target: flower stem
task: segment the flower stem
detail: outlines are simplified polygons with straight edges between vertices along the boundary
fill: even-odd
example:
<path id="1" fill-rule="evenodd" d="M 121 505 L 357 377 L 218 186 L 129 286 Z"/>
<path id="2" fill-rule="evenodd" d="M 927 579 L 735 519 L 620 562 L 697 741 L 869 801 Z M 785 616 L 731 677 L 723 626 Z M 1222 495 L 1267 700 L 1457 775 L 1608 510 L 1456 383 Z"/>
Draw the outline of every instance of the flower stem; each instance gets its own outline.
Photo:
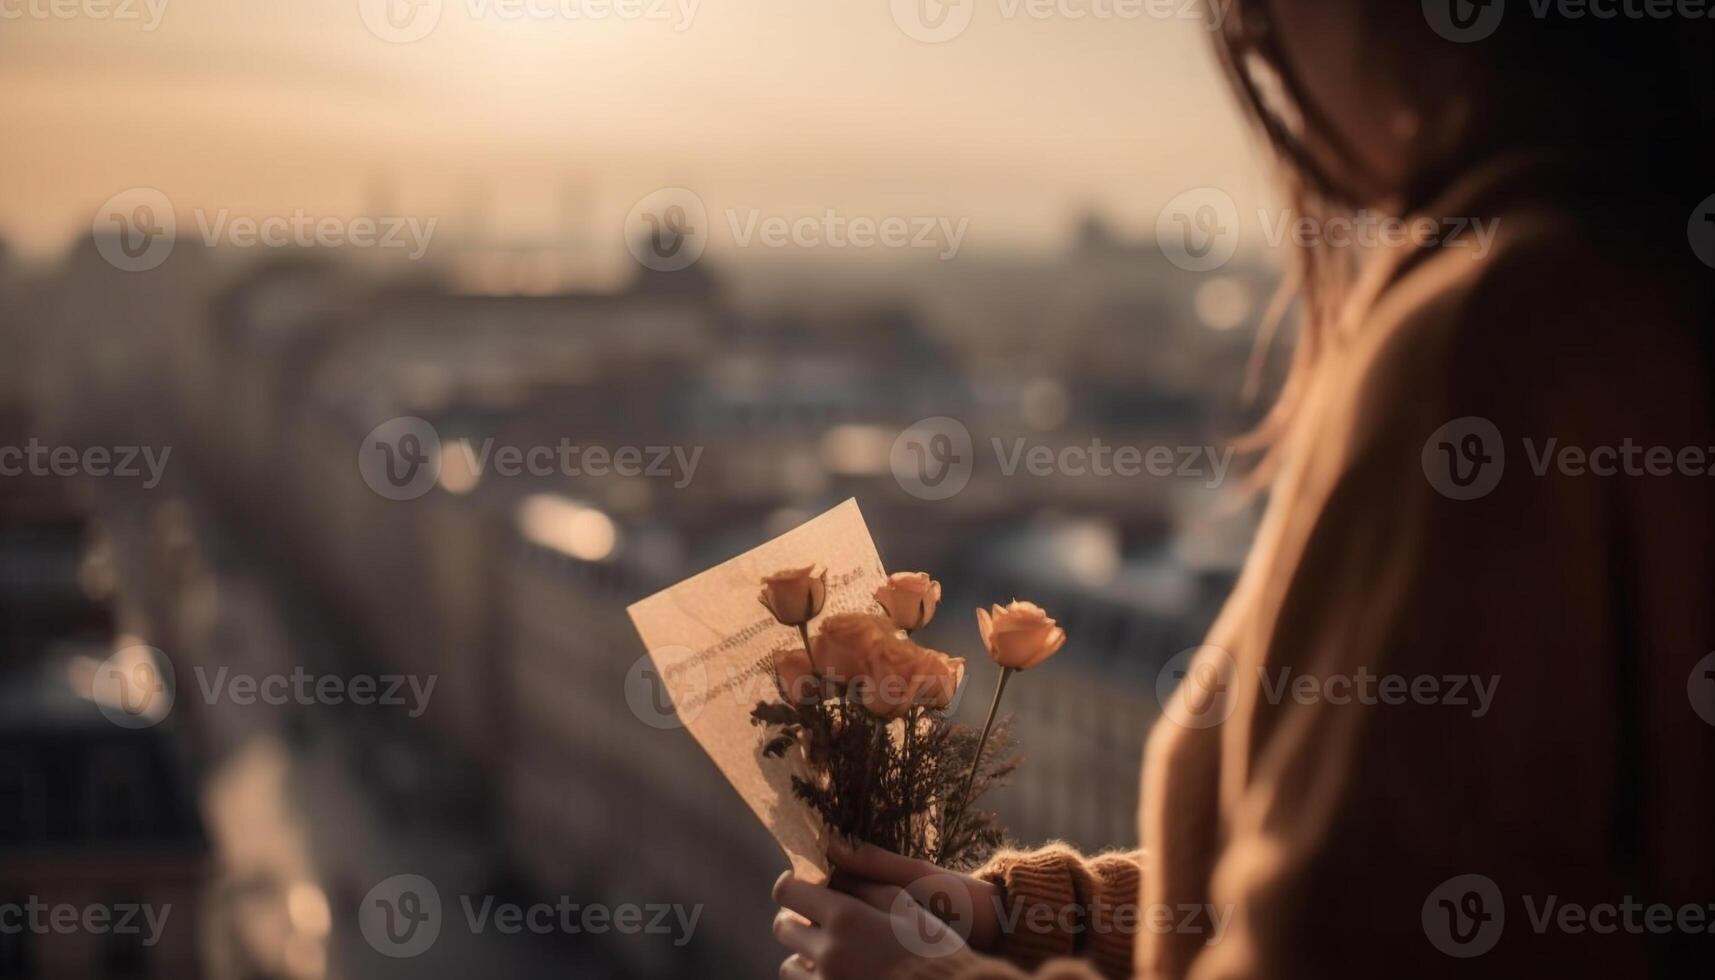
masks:
<path id="1" fill-rule="evenodd" d="M 884 741 L 886 724 L 885 720 L 872 718 L 871 722 L 873 727 L 868 754 L 865 763 L 863 786 L 856 804 L 860 807 L 859 829 L 858 838 L 867 840 L 873 823 L 874 807 L 870 798 L 875 771 Z"/>
<path id="2" fill-rule="evenodd" d="M 977 773 L 980 768 L 984 749 L 993 727 L 1002 697 L 1014 668 L 1002 667 L 995 693 L 984 725 L 981 731 L 970 770 L 958 798 L 957 807 L 948 821 L 937 847 L 937 860 L 944 858 L 947 846 L 957 832 L 966 810 Z"/>
<path id="3" fill-rule="evenodd" d="M 800 623 L 797 627 L 802 640 L 809 665 L 813 674 L 816 672 L 816 667 L 811 646 L 807 623 Z"/>

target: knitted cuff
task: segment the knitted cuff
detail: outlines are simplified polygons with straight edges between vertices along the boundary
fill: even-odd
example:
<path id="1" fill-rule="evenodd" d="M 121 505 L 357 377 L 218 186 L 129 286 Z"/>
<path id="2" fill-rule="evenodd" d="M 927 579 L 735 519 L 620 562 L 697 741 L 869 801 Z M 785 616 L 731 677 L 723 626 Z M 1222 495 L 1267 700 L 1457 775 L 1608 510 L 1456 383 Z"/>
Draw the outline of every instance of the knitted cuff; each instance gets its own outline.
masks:
<path id="1" fill-rule="evenodd" d="M 1142 882 L 1142 851 L 1128 854 L 1112 853 L 1091 858 L 1086 865 L 1094 884 L 1088 909 L 1088 933 L 1081 953 L 1107 978 L 1125 978 L 1133 976 L 1139 924 L 1138 919 Z"/>
<path id="2" fill-rule="evenodd" d="M 1002 888 L 1006 900 L 1002 912 L 1000 954 L 1029 971 L 1051 958 L 1080 955 L 1086 926 L 1087 906 L 1093 891 L 1093 879 L 1078 853 L 1063 845 L 1052 845 L 1032 852 L 1002 851 L 976 874 Z"/>

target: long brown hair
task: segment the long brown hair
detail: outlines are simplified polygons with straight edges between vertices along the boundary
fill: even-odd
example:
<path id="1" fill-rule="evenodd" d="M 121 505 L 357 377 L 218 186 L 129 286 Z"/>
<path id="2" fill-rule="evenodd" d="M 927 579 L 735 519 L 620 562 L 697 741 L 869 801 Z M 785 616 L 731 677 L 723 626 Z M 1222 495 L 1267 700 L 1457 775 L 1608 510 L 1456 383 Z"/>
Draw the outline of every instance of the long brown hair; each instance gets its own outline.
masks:
<path id="1" fill-rule="evenodd" d="M 1697 203 L 1715 190 L 1715 34 L 1709 19 L 1566 17 L 1559 5 L 1516 7 L 1487 39 L 1462 45 L 1435 35 L 1421 4 L 1410 0 L 1368 0 L 1354 5 L 1371 59 L 1428 115 L 1446 122 L 1393 199 L 1402 215 L 1424 206 L 1460 174 L 1492 157 L 1516 150 L 1599 161 L 1609 189 L 1584 187 L 1583 202 L 1617 215 L 1666 260 L 1706 276 L 1685 245 L 1685 222 Z M 1311 137 L 1350 174 L 1366 175 L 1365 163 L 1310 98 L 1279 38 L 1269 0 L 1210 0 L 1209 13 L 1218 58 L 1239 100 L 1273 149 L 1287 206 L 1302 216 L 1323 220 L 1365 203 L 1355 188 L 1310 152 Z M 1299 249 L 1263 331 L 1250 379 L 1254 382 L 1291 306 L 1296 308 L 1298 329 L 1286 382 L 1250 440 L 1260 449 L 1278 447 L 1328 345 L 1358 269 L 1353 252 L 1316 244 Z M 1265 481 L 1274 461 L 1265 458 L 1257 475 Z"/>

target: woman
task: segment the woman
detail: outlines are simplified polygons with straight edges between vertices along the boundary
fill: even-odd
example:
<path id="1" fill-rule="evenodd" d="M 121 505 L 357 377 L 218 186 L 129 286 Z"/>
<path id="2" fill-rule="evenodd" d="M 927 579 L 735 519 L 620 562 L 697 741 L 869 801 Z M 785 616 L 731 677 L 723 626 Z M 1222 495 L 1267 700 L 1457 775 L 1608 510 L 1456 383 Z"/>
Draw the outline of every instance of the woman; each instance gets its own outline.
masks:
<path id="1" fill-rule="evenodd" d="M 1711 975 L 1715 890 L 1715 658 L 1715 449 L 1709 245 L 1701 236 L 1714 190 L 1707 7 L 1449 0 L 1235 0 L 1220 31 L 1222 57 L 1283 163 L 1290 200 L 1314 222 L 1361 209 L 1431 219 L 1447 236 L 1368 251 L 1320 245 L 1300 256 L 1302 328 L 1292 378 L 1266 425 L 1271 505 L 1241 581 L 1146 750 L 1140 853 L 1086 859 L 1062 847 L 1003 855 L 970 877 L 867 848 L 835 848 L 833 889 L 784 877 L 776 888 L 783 977 L 1108 977 L 1193 978 Z M 1366 678 L 1396 678 L 1392 697 L 1352 696 Z M 1470 247 L 1471 218 L 1499 230 L 1487 250 Z M 1282 674 L 1313 679 L 1310 697 L 1280 694 Z"/>

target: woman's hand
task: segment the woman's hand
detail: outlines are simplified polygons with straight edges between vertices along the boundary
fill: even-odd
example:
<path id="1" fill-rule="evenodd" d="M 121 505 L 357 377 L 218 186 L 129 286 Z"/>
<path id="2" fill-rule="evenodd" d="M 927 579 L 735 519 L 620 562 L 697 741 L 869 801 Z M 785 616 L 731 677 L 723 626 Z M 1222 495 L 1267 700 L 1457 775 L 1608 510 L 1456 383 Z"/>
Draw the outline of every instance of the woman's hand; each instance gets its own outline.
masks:
<path id="1" fill-rule="evenodd" d="M 829 856 L 836 871 L 831 884 L 835 889 L 852 893 L 853 886 L 866 883 L 894 886 L 907 892 L 916 902 L 960 934 L 972 949 L 983 953 L 995 952 L 999 944 L 1002 894 L 999 887 L 985 880 L 945 870 L 927 861 L 905 857 L 867 843 L 849 844 L 836 836 L 829 847 Z"/>
<path id="2" fill-rule="evenodd" d="M 812 885 L 786 874 L 775 884 L 774 898 L 783 908 L 774 921 L 774 936 L 795 954 L 781 965 L 782 978 L 866 979 L 890 976 L 917 960 L 952 955 L 966 948 L 968 936 L 974 949 L 992 949 L 999 934 L 998 889 L 991 884 L 866 845 L 851 848 L 838 844 L 829 850 L 837 871 L 831 887 Z"/>

